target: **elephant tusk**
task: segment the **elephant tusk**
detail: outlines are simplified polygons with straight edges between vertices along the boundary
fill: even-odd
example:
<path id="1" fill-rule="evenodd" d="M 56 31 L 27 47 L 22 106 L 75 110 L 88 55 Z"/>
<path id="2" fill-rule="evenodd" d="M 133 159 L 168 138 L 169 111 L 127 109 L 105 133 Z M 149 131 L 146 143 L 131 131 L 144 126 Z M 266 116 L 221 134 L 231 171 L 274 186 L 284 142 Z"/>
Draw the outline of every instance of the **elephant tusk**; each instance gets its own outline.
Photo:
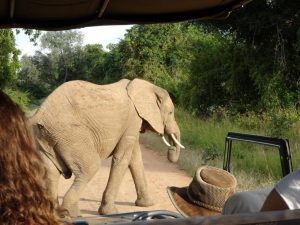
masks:
<path id="1" fill-rule="evenodd" d="M 185 149 L 185 147 L 178 141 L 173 133 L 172 132 L 171 136 L 175 143 L 181 147 L 181 148 Z"/>
<path id="2" fill-rule="evenodd" d="M 170 147 L 171 146 L 167 141 L 163 135 L 162 138 L 162 139 L 167 146 Z"/>

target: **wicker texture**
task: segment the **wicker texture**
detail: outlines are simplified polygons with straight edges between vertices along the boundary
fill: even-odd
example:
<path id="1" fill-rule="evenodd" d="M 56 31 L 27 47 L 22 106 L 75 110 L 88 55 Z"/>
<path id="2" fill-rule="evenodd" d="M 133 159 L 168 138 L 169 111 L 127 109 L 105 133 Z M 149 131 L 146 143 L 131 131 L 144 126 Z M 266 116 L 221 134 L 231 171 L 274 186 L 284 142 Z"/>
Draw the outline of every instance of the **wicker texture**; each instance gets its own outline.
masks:
<path id="1" fill-rule="evenodd" d="M 230 196 L 234 193 L 237 183 L 236 179 L 233 175 L 226 171 L 218 168 L 206 166 L 204 167 L 200 167 L 196 172 L 194 177 L 187 190 L 187 194 L 190 200 L 196 204 L 215 211 L 221 211 L 225 202 L 228 198 Z"/>

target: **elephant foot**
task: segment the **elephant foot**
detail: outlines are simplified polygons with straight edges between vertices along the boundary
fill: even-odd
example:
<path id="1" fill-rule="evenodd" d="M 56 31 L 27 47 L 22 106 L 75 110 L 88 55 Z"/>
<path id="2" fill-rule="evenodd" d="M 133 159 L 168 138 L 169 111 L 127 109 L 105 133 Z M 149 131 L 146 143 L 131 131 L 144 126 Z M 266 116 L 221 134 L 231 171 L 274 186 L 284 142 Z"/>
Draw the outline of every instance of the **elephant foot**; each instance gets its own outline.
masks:
<path id="1" fill-rule="evenodd" d="M 135 203 L 136 206 L 145 207 L 151 206 L 155 204 L 154 203 L 152 199 L 150 198 L 140 198 L 136 200 Z"/>
<path id="2" fill-rule="evenodd" d="M 71 219 L 71 216 L 68 210 L 67 209 L 60 206 L 56 207 L 56 212 L 59 217 L 63 219 Z"/>
<path id="3" fill-rule="evenodd" d="M 80 211 L 77 204 L 76 205 L 72 207 L 68 207 L 64 204 L 58 209 L 60 210 L 59 215 L 60 215 L 73 218 L 76 217 L 81 217 Z"/>
<path id="4" fill-rule="evenodd" d="M 60 207 L 57 207 L 56 210 L 57 215 L 59 216 L 60 220 L 68 224 L 70 223 L 71 225 L 72 221 L 72 218 L 68 210 L 64 208 Z"/>
<path id="5" fill-rule="evenodd" d="M 116 214 L 118 213 L 118 211 L 114 204 L 104 204 L 106 205 L 101 205 L 98 210 L 98 214 L 101 215 Z"/>

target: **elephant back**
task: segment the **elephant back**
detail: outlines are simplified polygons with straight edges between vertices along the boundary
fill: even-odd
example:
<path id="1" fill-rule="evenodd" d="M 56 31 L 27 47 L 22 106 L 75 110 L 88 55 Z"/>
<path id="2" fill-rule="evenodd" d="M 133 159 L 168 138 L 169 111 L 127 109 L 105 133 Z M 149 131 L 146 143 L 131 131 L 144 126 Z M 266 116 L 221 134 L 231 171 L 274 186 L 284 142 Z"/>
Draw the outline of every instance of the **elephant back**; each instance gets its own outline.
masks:
<path id="1" fill-rule="evenodd" d="M 54 90 L 45 100 L 35 115 L 36 118 L 40 118 L 51 120 L 46 122 L 50 124 L 52 120 L 57 122 L 59 120 L 62 125 L 68 124 L 75 120 L 74 116 L 79 113 L 86 112 L 89 114 L 93 114 L 93 111 L 104 110 L 114 110 L 111 108 L 114 108 L 112 104 L 125 103 L 128 97 L 127 96 L 126 87 L 129 82 L 129 80 L 124 79 L 116 83 L 105 85 L 99 85 L 95 84 L 85 81 L 80 80 L 70 81 L 63 84 Z"/>
<path id="2" fill-rule="evenodd" d="M 38 124 L 43 127 L 52 135 L 53 139 L 57 140 L 61 139 L 65 140 L 69 140 L 74 136 L 80 136 L 95 143 L 100 143 L 108 139 L 110 139 L 108 146 L 113 147 L 118 138 L 114 134 L 118 132 L 124 132 L 126 128 L 126 124 L 124 122 L 128 121 L 129 113 L 135 112 L 134 107 L 128 96 L 126 88 L 129 80 L 122 80 L 116 83 L 108 85 L 98 85 L 84 81 L 73 81 L 65 83 L 59 87 L 44 101 L 39 110 L 34 116 L 34 123 Z"/>

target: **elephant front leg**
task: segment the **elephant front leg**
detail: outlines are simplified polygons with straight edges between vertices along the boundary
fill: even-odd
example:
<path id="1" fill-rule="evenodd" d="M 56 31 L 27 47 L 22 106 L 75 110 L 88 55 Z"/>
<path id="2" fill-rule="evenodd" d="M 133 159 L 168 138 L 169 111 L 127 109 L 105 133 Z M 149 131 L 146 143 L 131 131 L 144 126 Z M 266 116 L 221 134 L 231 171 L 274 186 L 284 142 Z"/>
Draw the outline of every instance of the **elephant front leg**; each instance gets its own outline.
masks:
<path id="1" fill-rule="evenodd" d="M 121 140 L 116 148 L 112 158 L 110 173 L 107 185 L 102 198 L 101 204 L 97 212 L 104 215 L 109 214 L 115 214 L 118 212 L 115 206 L 115 199 L 119 189 L 120 185 L 130 161 L 135 142 L 136 142 L 136 137 L 131 136 L 121 139 Z"/>
<path id="2" fill-rule="evenodd" d="M 135 203 L 138 207 L 139 206 L 145 207 L 153 205 L 154 203 L 151 197 L 150 197 L 147 185 L 147 182 L 145 177 L 144 168 L 139 142 L 136 142 L 135 146 L 129 166 L 135 185 L 136 190 L 137 194 L 137 199 Z"/>

